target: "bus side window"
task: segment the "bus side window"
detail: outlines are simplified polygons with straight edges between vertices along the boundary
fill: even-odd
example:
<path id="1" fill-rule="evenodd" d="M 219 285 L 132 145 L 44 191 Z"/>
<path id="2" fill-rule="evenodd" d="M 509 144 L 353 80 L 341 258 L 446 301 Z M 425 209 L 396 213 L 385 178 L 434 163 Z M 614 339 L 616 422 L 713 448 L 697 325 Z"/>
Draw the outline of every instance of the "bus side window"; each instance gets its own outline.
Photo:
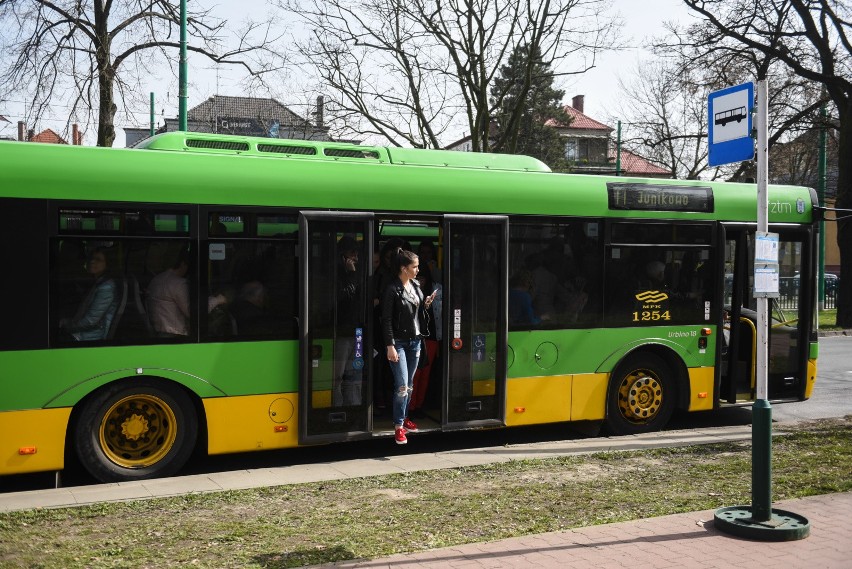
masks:
<path id="1" fill-rule="evenodd" d="M 269 233 L 271 238 L 245 239 L 231 239 L 211 234 L 204 250 L 206 254 L 207 289 L 204 293 L 207 299 L 206 313 L 202 318 L 203 335 L 210 341 L 264 339 L 296 339 L 298 332 L 298 260 L 295 255 L 296 233 L 284 233 L 280 230 L 291 228 L 278 218 L 258 216 L 257 233 Z M 240 219 L 244 225 L 252 226 L 252 214 L 230 215 L 210 214 L 219 218 Z"/>

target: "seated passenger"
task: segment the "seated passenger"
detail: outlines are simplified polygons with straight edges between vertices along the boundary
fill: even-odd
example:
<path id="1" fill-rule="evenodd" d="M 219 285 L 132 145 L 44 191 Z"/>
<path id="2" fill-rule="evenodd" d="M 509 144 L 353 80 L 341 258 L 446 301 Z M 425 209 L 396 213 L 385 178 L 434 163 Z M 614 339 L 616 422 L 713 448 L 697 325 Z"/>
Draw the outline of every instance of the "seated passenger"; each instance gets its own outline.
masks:
<path id="1" fill-rule="evenodd" d="M 242 287 L 238 296 L 230 310 L 236 321 L 236 332 L 241 335 L 274 335 L 280 333 L 283 328 L 282 323 L 276 320 L 267 309 L 267 296 L 266 289 L 260 281 L 250 281 Z"/>
<path id="2" fill-rule="evenodd" d="M 161 272 L 152 279 L 148 287 L 148 314 L 153 328 L 156 334 L 161 337 L 188 336 L 190 315 L 189 290 L 186 276 L 188 272 L 187 251 L 183 248 L 178 254 L 177 260 L 172 267 Z"/>
<path id="3" fill-rule="evenodd" d="M 509 307 L 509 325 L 533 325 L 538 324 L 542 321 L 534 315 L 532 302 L 533 280 L 530 271 L 526 270 L 521 270 L 510 279 L 508 301 Z"/>
<path id="4" fill-rule="evenodd" d="M 110 276 L 110 262 L 108 249 L 98 248 L 92 252 L 87 261 L 87 271 L 94 279 L 94 283 L 73 317 L 60 320 L 59 327 L 76 341 L 90 341 L 106 339 L 119 304 L 118 286 L 115 279 Z"/>

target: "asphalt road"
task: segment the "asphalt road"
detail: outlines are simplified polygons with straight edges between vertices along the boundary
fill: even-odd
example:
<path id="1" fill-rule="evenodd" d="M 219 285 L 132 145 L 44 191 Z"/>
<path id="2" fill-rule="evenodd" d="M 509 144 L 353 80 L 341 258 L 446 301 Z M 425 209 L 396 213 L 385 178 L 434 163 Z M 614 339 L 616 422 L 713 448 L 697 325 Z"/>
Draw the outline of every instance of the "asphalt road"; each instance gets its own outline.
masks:
<path id="1" fill-rule="evenodd" d="M 812 398 L 807 401 L 773 406 L 773 420 L 786 422 L 846 416 L 852 414 L 852 337 L 842 336 L 820 337 L 817 379 Z"/>

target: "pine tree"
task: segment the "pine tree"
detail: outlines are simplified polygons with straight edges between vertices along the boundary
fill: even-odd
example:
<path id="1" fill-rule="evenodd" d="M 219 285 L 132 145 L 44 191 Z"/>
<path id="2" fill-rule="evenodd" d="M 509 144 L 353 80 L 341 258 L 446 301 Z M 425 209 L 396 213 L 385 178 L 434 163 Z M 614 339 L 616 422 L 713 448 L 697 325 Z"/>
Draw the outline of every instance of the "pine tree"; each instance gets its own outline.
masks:
<path id="1" fill-rule="evenodd" d="M 522 45 L 515 48 L 506 65 L 502 66 L 491 90 L 493 104 L 498 105 L 495 117 L 503 145 L 493 150 L 517 154 L 524 154 L 538 158 L 556 171 L 568 169 L 564 153 L 564 142 L 552 124 L 566 126 L 572 121 L 562 105 L 564 91 L 553 88 L 554 77 L 549 64 L 543 62 L 539 52 L 535 51 L 530 59 L 528 46 Z"/>

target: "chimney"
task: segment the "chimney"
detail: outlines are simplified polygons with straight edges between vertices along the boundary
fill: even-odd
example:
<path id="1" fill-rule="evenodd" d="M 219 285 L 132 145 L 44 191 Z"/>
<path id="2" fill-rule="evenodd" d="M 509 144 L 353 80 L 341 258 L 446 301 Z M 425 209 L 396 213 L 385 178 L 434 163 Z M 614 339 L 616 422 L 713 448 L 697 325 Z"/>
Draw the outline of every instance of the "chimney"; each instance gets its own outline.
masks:
<path id="1" fill-rule="evenodd" d="M 316 102 L 315 120 L 317 128 L 322 128 L 324 120 L 324 97 L 321 95 L 317 97 Z"/>
<path id="2" fill-rule="evenodd" d="M 577 95 L 572 98 L 572 107 L 578 111 L 582 113 L 584 110 L 584 95 Z"/>
<path id="3" fill-rule="evenodd" d="M 25 121 L 18 121 L 18 141 L 23 141 L 25 140 L 24 136 L 26 131 L 26 126 L 24 122 Z"/>
<path id="4" fill-rule="evenodd" d="M 77 122 L 72 125 L 72 140 L 71 145 L 81 145 L 81 140 L 82 136 L 79 130 Z"/>

